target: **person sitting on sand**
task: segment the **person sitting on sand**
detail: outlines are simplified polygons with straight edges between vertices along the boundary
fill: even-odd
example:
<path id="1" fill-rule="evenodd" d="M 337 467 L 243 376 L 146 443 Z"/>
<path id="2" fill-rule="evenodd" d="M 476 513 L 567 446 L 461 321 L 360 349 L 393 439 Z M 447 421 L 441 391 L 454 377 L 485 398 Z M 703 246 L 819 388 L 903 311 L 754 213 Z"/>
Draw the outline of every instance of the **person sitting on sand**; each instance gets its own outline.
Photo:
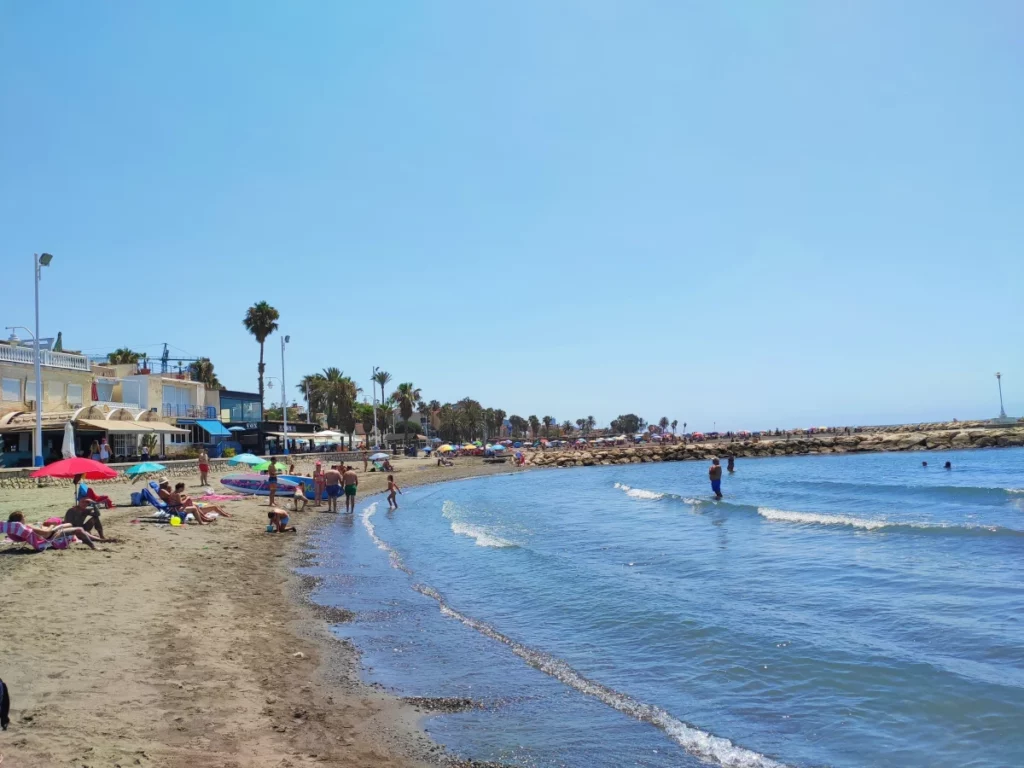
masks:
<path id="1" fill-rule="evenodd" d="M 398 507 L 396 500 L 396 493 L 403 494 L 400 488 L 394 480 L 394 476 L 389 474 L 388 477 L 388 483 L 387 490 L 388 488 L 387 499 L 389 504 L 389 508 L 393 508 L 397 509 Z"/>
<path id="2" fill-rule="evenodd" d="M 102 504 L 108 509 L 115 506 L 111 499 L 107 496 L 102 496 L 98 495 L 87 485 L 83 482 L 84 474 L 79 474 L 74 477 L 73 482 L 76 487 L 76 499 L 81 499 L 84 497 L 98 504 Z"/>
<path id="3" fill-rule="evenodd" d="M 302 481 L 298 481 L 293 497 L 294 507 L 294 511 L 299 511 L 301 503 L 301 509 L 304 510 L 307 503 L 306 494 L 306 484 Z"/>
<path id="4" fill-rule="evenodd" d="M 67 510 L 63 520 L 65 524 L 91 532 L 95 530 L 99 538 L 105 538 L 100 518 L 100 512 L 87 497 L 79 497 L 77 504 Z"/>
<path id="5" fill-rule="evenodd" d="M 65 536 L 73 535 L 80 541 L 95 550 L 94 542 L 106 542 L 106 539 L 98 536 L 92 536 L 81 528 L 65 524 L 53 526 L 39 525 L 31 525 L 25 522 L 24 515 L 21 511 L 15 511 L 9 515 L 8 522 L 14 522 L 21 523 L 24 528 L 49 541 L 59 535 Z M 23 541 L 9 532 L 7 537 L 14 541 Z"/>
<path id="6" fill-rule="evenodd" d="M 276 532 L 280 533 L 287 532 L 297 532 L 296 526 L 289 526 L 290 519 L 287 511 L 277 508 L 272 508 L 268 513 L 268 517 L 269 523 L 268 528 L 268 532 Z"/>
<path id="7" fill-rule="evenodd" d="M 191 497 L 185 494 L 185 483 L 181 482 L 175 485 L 175 491 L 179 496 L 180 501 L 186 506 L 193 506 L 201 509 L 207 517 L 209 512 L 214 512 L 223 517 L 228 518 L 232 517 L 222 506 L 213 504 L 206 502 L 198 502 Z"/>
<path id="8" fill-rule="evenodd" d="M 382 464 L 382 467 L 384 471 L 390 472 L 394 471 L 393 467 L 388 459 L 385 459 Z"/>

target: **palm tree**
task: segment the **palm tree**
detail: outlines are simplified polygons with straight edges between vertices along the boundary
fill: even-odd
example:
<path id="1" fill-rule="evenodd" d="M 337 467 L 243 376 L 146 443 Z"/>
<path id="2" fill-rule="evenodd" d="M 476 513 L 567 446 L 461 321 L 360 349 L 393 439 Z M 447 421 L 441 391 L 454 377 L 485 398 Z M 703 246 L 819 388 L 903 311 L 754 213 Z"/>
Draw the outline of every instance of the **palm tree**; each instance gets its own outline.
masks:
<path id="1" fill-rule="evenodd" d="M 122 347 L 108 354 L 108 363 L 112 365 L 125 364 L 137 364 L 142 356 L 140 353 L 132 351 L 130 348 Z"/>
<path id="2" fill-rule="evenodd" d="M 493 424 L 495 436 L 500 438 L 506 415 L 505 411 L 501 409 L 493 409 Z"/>
<path id="3" fill-rule="evenodd" d="M 264 381 L 265 366 L 264 359 L 264 347 L 266 339 L 278 329 L 279 312 L 265 301 L 261 301 L 248 308 L 242 323 L 246 329 L 258 341 L 260 348 L 260 354 L 258 368 L 258 388 L 261 404 L 261 410 L 265 410 L 264 405 L 265 392 Z"/>
<path id="4" fill-rule="evenodd" d="M 397 404 L 400 413 L 405 424 L 405 443 L 408 444 L 408 424 L 417 402 L 420 401 L 421 391 L 410 382 L 406 382 L 398 385 L 393 397 Z"/>
<path id="5" fill-rule="evenodd" d="M 549 416 L 544 416 L 541 420 L 544 426 L 544 431 L 545 437 L 549 437 L 549 429 L 551 425 L 554 421 L 553 417 Z"/>
<path id="6" fill-rule="evenodd" d="M 375 410 L 372 405 L 365 403 L 356 403 L 354 406 L 354 417 L 363 426 L 365 435 L 367 436 L 367 446 L 369 446 L 375 423 Z"/>
<path id="7" fill-rule="evenodd" d="M 669 419 L 666 416 L 662 416 L 657 424 L 661 427 L 663 433 L 668 427 L 670 423 Z"/>
<path id="8" fill-rule="evenodd" d="M 387 383 L 391 381 L 392 378 L 389 372 L 383 371 L 376 371 L 373 376 L 373 381 L 379 385 L 381 389 L 381 401 L 382 403 L 387 400 L 385 393 L 385 387 Z"/>
<path id="9" fill-rule="evenodd" d="M 580 431 L 585 432 L 586 428 L 586 418 L 581 418 L 576 420 L 577 427 Z"/>
<path id="10" fill-rule="evenodd" d="M 678 420 L 673 419 L 671 423 L 671 428 L 674 434 L 676 432 L 678 424 Z"/>
<path id="11" fill-rule="evenodd" d="M 563 435 L 571 435 L 573 428 L 572 422 L 565 420 L 561 425 L 561 431 Z"/>
<path id="12" fill-rule="evenodd" d="M 596 419 L 591 415 L 586 418 L 587 429 L 588 433 L 593 431 L 596 426 Z"/>
<path id="13" fill-rule="evenodd" d="M 307 408 L 311 422 L 318 421 L 318 414 L 325 413 L 326 407 L 323 396 L 323 383 L 326 379 L 322 373 L 306 374 L 296 387 L 305 397 L 307 401 Z"/>
<path id="14" fill-rule="evenodd" d="M 535 440 L 539 435 L 540 421 L 536 415 L 530 415 L 528 418 L 528 423 L 529 423 L 532 436 Z"/>
<path id="15" fill-rule="evenodd" d="M 189 364 L 189 372 L 192 380 L 203 383 L 207 389 L 219 390 L 223 388 L 216 375 L 214 369 L 214 365 L 208 357 L 203 357 Z"/>

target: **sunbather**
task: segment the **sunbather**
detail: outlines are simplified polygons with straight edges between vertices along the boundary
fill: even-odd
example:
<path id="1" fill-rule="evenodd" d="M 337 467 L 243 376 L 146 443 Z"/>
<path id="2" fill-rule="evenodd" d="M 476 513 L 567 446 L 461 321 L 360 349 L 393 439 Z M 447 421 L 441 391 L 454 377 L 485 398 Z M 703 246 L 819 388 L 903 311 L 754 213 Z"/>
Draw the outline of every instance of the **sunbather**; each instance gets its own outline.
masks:
<path id="1" fill-rule="evenodd" d="M 86 498 L 96 503 L 104 505 L 108 509 L 114 507 L 114 504 L 108 496 L 97 495 L 93 490 L 83 482 L 84 475 L 80 474 L 74 477 L 73 482 L 76 487 L 76 499 Z"/>
<path id="2" fill-rule="evenodd" d="M 54 526 L 38 525 L 31 525 L 25 522 L 23 512 L 17 511 L 9 515 L 8 522 L 14 522 L 21 523 L 24 528 L 49 541 L 59 536 L 67 536 L 72 535 L 92 549 L 95 549 L 94 541 L 107 542 L 105 538 L 92 536 L 82 528 L 64 524 Z M 23 541 L 9 532 L 8 537 L 16 541 Z"/>
<path id="3" fill-rule="evenodd" d="M 76 505 L 68 509 L 64 517 L 63 522 L 74 527 L 79 527 L 89 532 L 95 530 L 100 538 L 104 538 L 99 509 L 95 505 L 87 496 L 80 496 Z"/>

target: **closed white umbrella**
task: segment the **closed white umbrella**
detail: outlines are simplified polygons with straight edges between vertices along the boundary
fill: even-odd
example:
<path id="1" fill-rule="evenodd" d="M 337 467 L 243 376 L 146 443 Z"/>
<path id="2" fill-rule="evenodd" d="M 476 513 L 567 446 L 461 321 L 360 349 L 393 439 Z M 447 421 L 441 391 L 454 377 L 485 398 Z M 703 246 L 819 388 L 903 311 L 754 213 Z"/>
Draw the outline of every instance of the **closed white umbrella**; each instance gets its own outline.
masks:
<path id="1" fill-rule="evenodd" d="M 65 423 L 63 442 L 62 443 L 62 457 L 65 459 L 74 458 L 76 454 L 74 447 L 74 436 L 73 427 L 70 420 Z"/>

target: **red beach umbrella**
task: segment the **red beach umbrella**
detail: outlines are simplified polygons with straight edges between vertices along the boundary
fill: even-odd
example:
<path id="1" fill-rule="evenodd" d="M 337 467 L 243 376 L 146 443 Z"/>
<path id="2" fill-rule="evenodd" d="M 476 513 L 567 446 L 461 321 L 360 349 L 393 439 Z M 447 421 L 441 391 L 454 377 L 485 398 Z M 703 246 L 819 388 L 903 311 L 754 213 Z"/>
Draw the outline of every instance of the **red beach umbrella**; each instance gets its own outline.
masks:
<path id="1" fill-rule="evenodd" d="M 111 479 L 117 477 L 117 472 L 102 463 L 90 459 L 74 457 L 55 462 L 39 469 L 29 476 L 34 478 L 43 477 L 72 478 L 77 475 L 81 474 L 88 480 Z"/>

